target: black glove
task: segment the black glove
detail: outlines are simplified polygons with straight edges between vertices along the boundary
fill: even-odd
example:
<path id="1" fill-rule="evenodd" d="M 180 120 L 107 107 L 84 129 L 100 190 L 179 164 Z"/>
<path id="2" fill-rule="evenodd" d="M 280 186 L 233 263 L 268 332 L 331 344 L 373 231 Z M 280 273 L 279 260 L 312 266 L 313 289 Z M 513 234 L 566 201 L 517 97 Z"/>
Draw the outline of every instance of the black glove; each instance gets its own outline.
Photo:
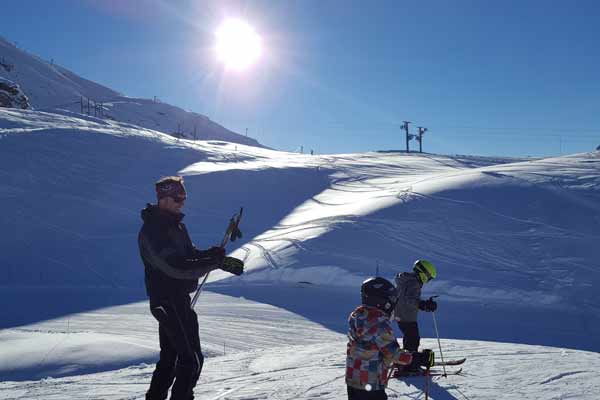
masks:
<path id="1" fill-rule="evenodd" d="M 239 276 L 240 275 L 244 272 L 244 262 L 236 258 L 232 257 L 225 257 L 222 265 L 220 268 L 225 271 Z"/>
<path id="2" fill-rule="evenodd" d="M 435 356 L 433 351 L 429 349 L 426 349 L 421 352 L 415 352 L 413 355 L 413 360 L 420 366 L 422 366 L 426 368 L 430 368 L 434 366 L 435 362 Z"/>
<path id="3" fill-rule="evenodd" d="M 217 246 L 213 246 L 206 250 L 200 250 L 196 248 L 195 247 L 194 256 L 197 258 L 207 258 L 205 257 L 215 258 L 220 260 L 224 258 L 226 253 L 226 252 L 225 248 Z"/>
<path id="4" fill-rule="evenodd" d="M 419 309 L 423 311 L 430 312 L 435 312 L 437 308 L 437 303 L 431 298 L 427 300 L 421 300 L 419 303 Z"/>
<path id="5" fill-rule="evenodd" d="M 233 242 L 239 238 L 243 237 L 242 236 L 242 232 L 237 226 L 232 232 L 230 235 L 230 240 Z"/>
<path id="6" fill-rule="evenodd" d="M 212 246 L 214 247 L 210 247 L 206 252 L 210 254 L 212 256 L 220 258 L 224 258 L 226 253 L 226 252 L 225 248 L 216 246 Z"/>

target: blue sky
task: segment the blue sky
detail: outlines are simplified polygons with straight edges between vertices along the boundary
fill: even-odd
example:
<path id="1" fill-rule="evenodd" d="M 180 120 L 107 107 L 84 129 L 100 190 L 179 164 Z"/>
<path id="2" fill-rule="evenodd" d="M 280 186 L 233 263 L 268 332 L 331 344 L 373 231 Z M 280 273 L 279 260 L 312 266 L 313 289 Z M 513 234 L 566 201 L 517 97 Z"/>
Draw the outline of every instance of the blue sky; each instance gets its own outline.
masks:
<path id="1" fill-rule="evenodd" d="M 405 119 L 429 129 L 424 140 L 425 152 L 494 155 L 557 155 L 591 150 L 600 144 L 600 4 L 593 1 L 373 1 L 293 1 L 73 0 L 35 1 L 24 0 L 2 4 L 12 17 L 3 19 L 0 34 L 26 50 L 64 66 L 85 77 L 132 96 L 158 99 L 204 114 L 240 134 L 248 127 L 249 135 L 269 146 L 283 150 L 314 149 L 319 154 L 405 148 L 405 141 L 399 125 Z M 223 72 L 211 50 L 217 25 L 227 17 L 245 18 L 262 36 L 266 54 L 255 66 L 243 73 Z M 410 148 L 417 149 L 419 144 L 413 140 Z"/>

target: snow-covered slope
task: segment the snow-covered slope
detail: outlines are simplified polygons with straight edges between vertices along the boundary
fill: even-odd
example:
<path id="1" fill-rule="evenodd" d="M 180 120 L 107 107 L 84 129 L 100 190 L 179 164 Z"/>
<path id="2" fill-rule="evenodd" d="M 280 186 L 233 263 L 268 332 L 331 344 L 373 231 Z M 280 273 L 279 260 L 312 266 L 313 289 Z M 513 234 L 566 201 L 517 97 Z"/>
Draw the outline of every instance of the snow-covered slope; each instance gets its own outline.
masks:
<path id="1" fill-rule="evenodd" d="M 345 337 L 279 308 L 232 297 L 216 295 L 207 291 L 198 307 L 200 330 L 204 352 L 207 356 L 200 380 L 195 390 L 195 397 L 201 399 L 345 399 Z M 75 315 L 22 328 L 1 332 L 3 361 L 0 370 L 5 377 L 21 378 L 17 381 L 0 382 L 0 399 L 143 399 L 150 380 L 157 351 L 156 322 L 148 315 L 147 304 L 137 303 Z M 567 399 L 595 400 L 600 389 L 597 371 L 600 367 L 600 354 L 561 348 L 490 342 L 441 339 L 446 359 L 467 357 L 462 376 L 434 377 L 431 387 L 430 400 L 481 399 L 530 400 Z M 421 377 L 390 382 L 387 392 L 391 399 L 424 399 L 425 381 Z M 14 366 L 29 366 L 29 370 L 21 369 L 28 381 L 6 370 L 10 362 Z M 423 348 L 437 349 L 436 339 L 422 340 Z"/>
<path id="2" fill-rule="evenodd" d="M 241 278 L 215 272 L 199 304 L 202 344 L 210 357 L 196 394 L 203 398 L 342 398 L 345 318 L 358 302 L 360 280 L 377 272 L 389 278 L 423 256 L 438 265 L 439 279 L 426 287 L 426 295 L 440 294 L 437 317 L 448 355 L 468 355 L 471 361 L 464 367 L 468 377 L 439 381 L 434 399 L 471 398 L 546 398 L 551 395 L 593 399 L 600 383 L 592 373 L 600 363 L 598 353 L 559 349 L 600 350 L 599 285 L 600 154 L 596 152 L 542 160 L 525 160 L 420 154 L 378 153 L 319 156 L 300 155 L 216 141 L 189 141 L 105 119 L 16 110 L 0 110 L 0 196 L 5 212 L 0 215 L 0 287 L 0 320 L 0 380 L 68 376 L 64 379 L 0 383 L 0 398 L 84 398 L 77 386 L 94 398 L 120 398 L 144 392 L 151 368 L 139 362 L 151 363 L 156 357 L 156 325 L 146 310 L 136 238 L 140 223 L 139 210 L 154 197 L 153 182 L 162 175 L 184 173 L 189 196 L 185 220 L 196 244 L 203 247 L 219 242 L 228 217 L 244 205 L 243 238 L 228 249 L 246 260 L 248 272 Z M 418 398 L 420 382 L 391 385 L 395 391 Z M 433 337 L 431 317 L 425 314 L 421 322 L 424 337 Z M 135 365 L 115 372 L 83 377 L 77 375 Z M 525 346 L 521 344 L 551 345 L 558 348 Z M 106 380 L 116 384 L 104 389 Z"/>
<path id="3" fill-rule="evenodd" d="M 142 127 L 180 136 L 205 140 L 220 140 L 262 147 L 256 140 L 230 131 L 203 115 L 184 110 L 178 107 L 148 99 L 130 98 L 101 85 L 83 78 L 64 68 L 22 50 L 0 37 L 0 76 L 5 78 L 19 85 L 29 99 L 31 104 L 35 109 L 60 113 L 64 110 L 78 113 L 82 113 L 82 97 L 87 108 L 89 98 L 91 107 L 84 110 L 85 113 L 106 118 L 137 125 Z M 93 107 L 96 102 L 102 111 Z"/>
<path id="4" fill-rule="evenodd" d="M 600 169 L 598 152 L 551 159 L 506 163 L 511 160 L 390 153 L 324 156 L 299 155 L 219 142 L 187 141 L 109 121 L 91 118 L 85 119 L 36 112 L 0 110 L 2 137 L 3 204 L 13 211 L 0 217 L 6 231 L 15 235 L 1 243 L 6 272 L 0 276 L 0 284 L 12 285 L 141 287 L 140 266 L 134 240 L 140 225 L 139 210 L 154 197 L 152 182 L 164 174 L 186 174 L 190 195 L 186 216 L 192 235 L 201 247 L 218 243 L 228 217 L 242 204 L 249 211 L 244 222 L 246 233 L 241 247 L 233 253 L 245 259 L 250 273 L 233 281 L 253 287 L 265 283 L 306 283 L 328 287 L 355 288 L 364 278 L 377 272 L 389 278 L 421 257 L 434 260 L 440 271 L 440 279 L 426 287 L 428 293 L 441 294 L 455 337 L 521 340 L 531 343 L 560 344 L 588 349 L 599 348 L 598 339 L 582 340 L 590 332 L 598 332 L 598 303 L 598 240 Z M 471 315 L 483 316 L 492 312 L 496 317 L 480 320 L 479 332 L 463 329 Z M 565 324 L 557 327 L 550 316 L 560 312 Z M 247 296 L 262 301 L 270 301 L 247 287 Z M 211 281 L 228 277 L 223 273 L 214 273 Z M 524 331 L 515 333 L 513 322 Z M 557 330 L 548 336 L 543 329 Z M 25 323 L 26 316 L 14 317 Z"/>

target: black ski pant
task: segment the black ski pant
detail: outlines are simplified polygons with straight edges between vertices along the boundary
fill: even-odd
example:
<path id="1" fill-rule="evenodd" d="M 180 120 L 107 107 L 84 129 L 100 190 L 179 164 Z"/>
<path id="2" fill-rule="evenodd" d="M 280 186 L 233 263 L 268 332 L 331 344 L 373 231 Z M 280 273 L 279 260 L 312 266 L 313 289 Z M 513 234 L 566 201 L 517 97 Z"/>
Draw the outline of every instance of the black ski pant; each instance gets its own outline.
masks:
<path id="1" fill-rule="evenodd" d="M 195 312 L 190 306 L 190 296 L 186 294 L 176 298 L 151 300 L 150 305 L 152 315 L 156 318 L 159 324 L 160 358 L 153 373 L 150 387 L 146 394 L 146 400 L 166 400 L 168 391 L 175 380 L 171 393 L 171 400 L 193 400 L 193 390 L 200 375 L 204 360 L 202 355 L 199 336 L 197 316 Z"/>
<path id="2" fill-rule="evenodd" d="M 416 321 L 396 321 L 403 335 L 403 349 L 413 352 L 417 352 L 420 344 L 420 337 L 418 325 Z"/>
<path id="3" fill-rule="evenodd" d="M 385 390 L 381 390 L 369 391 L 358 389 L 348 386 L 347 385 L 348 400 L 386 400 L 389 398 L 385 392 Z"/>
<path id="4" fill-rule="evenodd" d="M 417 352 L 420 344 L 420 337 L 418 325 L 416 321 L 396 321 L 400 330 L 402 331 L 403 337 L 403 348 L 411 352 Z M 413 361 L 410 364 L 400 370 L 414 370 L 418 368 L 416 357 L 413 357 Z"/>

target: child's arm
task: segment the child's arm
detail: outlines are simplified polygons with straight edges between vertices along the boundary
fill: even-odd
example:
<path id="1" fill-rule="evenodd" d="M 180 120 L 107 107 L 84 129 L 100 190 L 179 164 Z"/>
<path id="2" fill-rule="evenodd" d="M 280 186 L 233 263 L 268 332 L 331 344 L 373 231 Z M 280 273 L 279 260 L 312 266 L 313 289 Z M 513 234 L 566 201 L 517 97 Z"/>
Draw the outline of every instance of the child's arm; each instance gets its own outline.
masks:
<path id="1" fill-rule="evenodd" d="M 379 322 L 378 327 L 378 331 L 375 338 L 376 345 L 383 356 L 384 362 L 387 366 L 394 364 L 409 365 L 412 360 L 412 354 L 409 352 L 401 349 L 394 335 L 390 321 L 386 318 L 382 318 Z"/>

